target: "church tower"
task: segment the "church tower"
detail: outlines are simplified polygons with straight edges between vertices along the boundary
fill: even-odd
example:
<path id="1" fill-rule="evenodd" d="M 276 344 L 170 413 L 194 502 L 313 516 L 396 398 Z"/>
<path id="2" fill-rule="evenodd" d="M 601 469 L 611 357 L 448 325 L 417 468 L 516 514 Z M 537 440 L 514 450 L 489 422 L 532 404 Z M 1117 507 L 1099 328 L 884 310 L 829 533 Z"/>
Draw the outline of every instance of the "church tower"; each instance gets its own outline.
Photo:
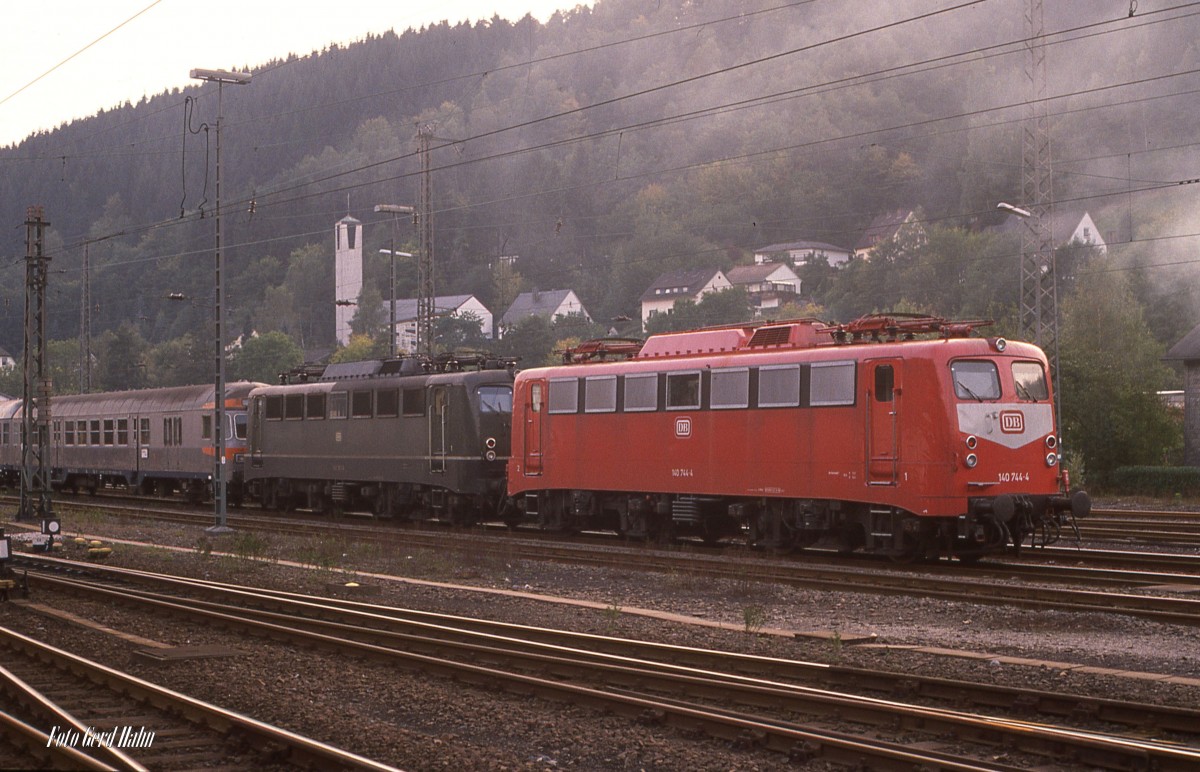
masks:
<path id="1" fill-rule="evenodd" d="M 336 224 L 335 233 L 336 240 L 335 263 L 335 331 L 337 342 L 344 346 L 348 344 L 351 336 L 350 320 L 355 316 L 357 308 L 355 304 L 361 292 L 363 283 L 362 222 L 348 215 Z"/>

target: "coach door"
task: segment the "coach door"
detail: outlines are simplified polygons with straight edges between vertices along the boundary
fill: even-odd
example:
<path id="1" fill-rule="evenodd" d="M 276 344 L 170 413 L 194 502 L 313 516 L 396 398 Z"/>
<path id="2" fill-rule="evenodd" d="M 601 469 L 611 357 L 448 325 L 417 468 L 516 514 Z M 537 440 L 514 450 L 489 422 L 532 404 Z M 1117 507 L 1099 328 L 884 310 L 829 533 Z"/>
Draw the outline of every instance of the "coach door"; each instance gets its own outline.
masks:
<path id="1" fill-rule="evenodd" d="M 546 382 L 542 380 L 530 381 L 526 391 L 524 415 L 524 474 L 528 476 L 537 476 L 542 474 L 543 468 L 542 443 L 542 424 L 546 407 Z"/>
<path id="2" fill-rule="evenodd" d="M 897 359 L 869 360 L 866 366 L 867 403 L 866 408 L 867 421 L 866 434 L 867 479 L 870 485 L 895 485 L 898 480 L 899 450 L 899 406 L 902 360 Z"/>
<path id="3" fill-rule="evenodd" d="M 444 386 L 435 386 L 430 388 L 429 433 L 429 453 L 430 471 L 434 473 L 444 473 L 446 469 L 447 439 L 449 415 L 449 400 L 448 389 Z"/>

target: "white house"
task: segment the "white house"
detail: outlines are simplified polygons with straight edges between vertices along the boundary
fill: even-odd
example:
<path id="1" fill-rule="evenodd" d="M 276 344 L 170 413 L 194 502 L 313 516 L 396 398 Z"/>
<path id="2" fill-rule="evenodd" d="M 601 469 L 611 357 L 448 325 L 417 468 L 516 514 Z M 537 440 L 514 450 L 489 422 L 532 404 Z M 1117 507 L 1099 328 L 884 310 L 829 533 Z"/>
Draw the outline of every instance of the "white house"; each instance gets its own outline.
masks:
<path id="1" fill-rule="evenodd" d="M 536 290 L 519 294 L 500 320 L 501 333 L 528 316 L 540 316 L 550 321 L 573 314 L 580 315 L 589 321 L 593 321 L 576 294 L 571 290 L 550 290 L 540 291 Z"/>
<path id="2" fill-rule="evenodd" d="M 469 314 L 481 320 L 481 331 L 485 338 L 492 338 L 494 315 L 473 295 L 454 295 L 434 297 L 434 317 L 447 316 L 463 317 Z M 399 299 L 395 301 L 397 350 L 412 352 L 416 350 L 417 338 L 418 299 Z M 386 300 L 383 305 L 384 313 L 389 313 Z"/>
<path id="3" fill-rule="evenodd" d="M 735 266 L 725 274 L 732 285 L 744 288 L 757 315 L 796 299 L 800 293 L 801 280 L 787 263 L 769 263 Z"/>
<path id="4" fill-rule="evenodd" d="M 0 370 L 8 370 L 16 367 L 16 361 L 5 348 L 0 347 Z"/>
<path id="5" fill-rule="evenodd" d="M 839 266 L 848 261 L 853 255 L 853 250 L 822 242 L 812 241 L 796 241 L 769 245 L 754 250 L 755 264 L 790 262 L 792 265 L 799 266 L 823 257 L 830 266 Z"/>
<path id="6" fill-rule="evenodd" d="M 855 246 L 854 255 L 869 260 L 877 248 L 890 242 L 898 242 L 911 245 L 920 245 L 926 242 L 927 234 L 917 211 L 901 209 L 876 215 Z"/>
<path id="7" fill-rule="evenodd" d="M 1066 246 L 1073 243 L 1095 247 L 1101 253 L 1107 253 L 1107 245 L 1095 223 L 1087 211 L 1054 211 L 1049 218 L 1050 228 L 1054 247 Z M 1020 234 L 1023 229 L 1027 227 L 1025 220 L 1009 213 L 1002 223 L 989 229 L 1002 234 Z"/>
<path id="8" fill-rule="evenodd" d="M 652 317 L 660 313 L 671 313 L 677 300 L 687 298 L 697 303 L 706 294 L 730 288 L 732 284 L 720 269 L 693 269 L 671 272 L 660 275 L 640 297 L 642 321 L 643 325 Z"/>

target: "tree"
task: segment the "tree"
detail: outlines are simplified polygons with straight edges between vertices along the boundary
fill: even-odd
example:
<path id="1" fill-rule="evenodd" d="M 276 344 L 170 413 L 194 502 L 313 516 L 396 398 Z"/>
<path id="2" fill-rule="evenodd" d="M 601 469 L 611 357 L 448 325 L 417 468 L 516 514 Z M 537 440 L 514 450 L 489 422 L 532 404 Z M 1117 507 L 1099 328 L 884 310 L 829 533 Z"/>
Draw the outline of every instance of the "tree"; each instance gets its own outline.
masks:
<path id="1" fill-rule="evenodd" d="M 96 355 L 96 368 L 93 374 L 93 385 L 96 391 L 113 391 L 146 387 L 147 379 L 145 356 L 150 347 L 132 323 L 126 321 L 117 330 L 104 332 L 92 345 Z"/>
<path id="2" fill-rule="evenodd" d="M 330 363 L 337 363 L 363 361 L 383 358 L 388 354 L 386 341 L 381 342 L 365 335 L 352 335 L 348 344 L 338 349 L 330 358 Z"/>
<path id="3" fill-rule="evenodd" d="M 527 366 L 532 366 L 543 361 L 552 349 L 555 339 L 550 323 L 544 318 L 539 316 L 528 316 L 509 327 L 498 343 L 501 355 L 516 357 Z"/>
<path id="4" fill-rule="evenodd" d="M 230 378 L 237 380 L 243 380 L 273 383 L 277 381 L 280 374 L 291 370 L 303 362 L 304 354 L 298 345 L 288 336 L 282 332 L 274 331 L 249 338 L 232 355 L 229 364 Z"/>
<path id="5" fill-rule="evenodd" d="M 1180 430 L 1156 394 L 1168 380 L 1170 372 L 1162 363 L 1163 347 L 1155 342 L 1145 321 L 1143 309 L 1131 291 L 1127 278 L 1121 273 L 1092 270 L 1078 274 L 1074 291 L 1061 303 L 1062 325 L 1059 336 L 1062 419 L 1065 451 L 1079 454 L 1089 472 L 1105 473 L 1123 465 L 1157 465 L 1182 442 Z"/>
<path id="6" fill-rule="evenodd" d="M 375 339 L 383 338 L 385 345 L 390 316 L 385 309 L 384 302 L 378 289 L 373 286 L 364 286 L 357 299 L 356 311 L 350 322 L 350 327 L 353 334 L 366 336 Z"/>
<path id="7" fill-rule="evenodd" d="M 439 315 L 434 322 L 434 331 L 437 348 L 442 351 L 485 350 L 489 347 L 490 342 L 482 333 L 482 319 L 470 311 L 462 314 Z"/>
<path id="8" fill-rule="evenodd" d="M 215 377 L 212 346 L 212 341 L 202 341 L 190 334 L 156 345 L 148 351 L 145 358 L 147 366 L 147 380 L 149 385 L 159 387 L 202 384 L 213 381 Z"/>

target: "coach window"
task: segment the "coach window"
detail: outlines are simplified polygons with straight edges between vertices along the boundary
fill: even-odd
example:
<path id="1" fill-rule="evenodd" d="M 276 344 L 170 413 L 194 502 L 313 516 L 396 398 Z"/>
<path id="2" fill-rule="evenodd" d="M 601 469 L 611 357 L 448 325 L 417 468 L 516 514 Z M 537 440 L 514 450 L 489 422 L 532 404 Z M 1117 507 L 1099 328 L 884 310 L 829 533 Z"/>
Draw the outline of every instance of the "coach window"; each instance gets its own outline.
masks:
<path id="1" fill-rule="evenodd" d="M 147 447 L 151 442 L 150 422 L 150 418 L 139 418 L 139 428 L 140 444 Z"/>
<path id="2" fill-rule="evenodd" d="M 267 396 L 265 400 L 265 417 L 269 420 L 282 420 L 283 416 L 283 400 L 282 396 L 275 395 L 273 396 Z"/>
<path id="3" fill-rule="evenodd" d="M 700 372 L 695 372 L 667 373 L 667 409 L 698 409 L 700 405 Z"/>
<path id="4" fill-rule="evenodd" d="M 759 368 L 758 389 L 758 407 L 795 407 L 799 405 L 800 397 L 800 368 L 796 365 L 786 365 L 784 366 L 765 366 Z"/>
<path id="5" fill-rule="evenodd" d="M 372 392 L 368 390 L 358 390 L 351 392 L 351 416 L 354 418 L 370 418 L 372 415 Z"/>
<path id="6" fill-rule="evenodd" d="M 129 446 L 129 428 L 128 419 L 117 419 L 117 444 L 121 446 Z"/>
<path id="7" fill-rule="evenodd" d="M 90 420 L 90 444 L 93 446 L 101 446 L 101 435 L 100 420 Z"/>
<path id="8" fill-rule="evenodd" d="M 409 388 L 403 390 L 402 399 L 402 405 L 403 415 L 408 416 L 423 416 L 425 413 L 425 390 L 422 388 Z"/>
<path id="9" fill-rule="evenodd" d="M 376 392 L 376 415 L 383 417 L 398 417 L 400 408 L 399 401 L 399 393 L 398 389 L 383 389 Z"/>
<path id="10" fill-rule="evenodd" d="M 956 396 L 961 399 L 967 399 L 979 401 L 1000 399 L 1001 394 L 997 368 L 994 362 L 983 360 L 960 360 L 952 363 L 951 368 Z"/>
<path id="11" fill-rule="evenodd" d="M 819 362 L 812 365 L 810 369 L 810 406 L 830 406 L 853 405 L 855 401 L 855 362 Z"/>
<path id="12" fill-rule="evenodd" d="M 330 392 L 329 396 L 328 411 L 328 415 L 330 419 L 345 419 L 348 414 L 348 392 Z"/>
<path id="13" fill-rule="evenodd" d="M 658 376 L 655 372 L 647 374 L 627 375 L 624 379 L 624 412 L 636 412 L 653 411 L 658 409 Z"/>
<path id="14" fill-rule="evenodd" d="M 1013 362 L 1012 367 L 1012 373 L 1018 398 L 1029 401 L 1043 401 L 1049 398 L 1047 383 L 1042 365 L 1037 362 Z"/>
<path id="15" fill-rule="evenodd" d="M 306 395 L 305 418 L 309 420 L 323 420 L 326 416 L 326 394 L 321 392 L 311 393 Z"/>
<path id="16" fill-rule="evenodd" d="M 736 369 L 718 369 L 711 372 L 710 401 L 712 409 L 746 408 L 749 404 L 749 368 L 738 368 Z"/>
<path id="17" fill-rule="evenodd" d="M 304 416 L 304 394 L 287 394 L 284 398 L 284 418 L 288 420 L 301 420 Z"/>
<path id="18" fill-rule="evenodd" d="M 74 446 L 74 420 L 65 420 L 64 425 L 63 444 L 67 446 Z M 8 444 L 8 423 L 3 424 L 4 436 L 4 444 Z"/>
<path id="19" fill-rule="evenodd" d="M 584 411 L 588 413 L 615 412 L 616 408 L 617 388 L 617 381 L 616 376 L 585 377 Z"/>
<path id="20" fill-rule="evenodd" d="M 578 412 L 578 378 L 564 378 L 562 379 L 551 379 L 549 385 L 548 412 L 552 414 L 558 413 L 565 414 Z"/>
<path id="21" fill-rule="evenodd" d="M 478 394 L 481 413 L 500 414 L 512 413 L 512 390 L 511 386 L 493 385 L 485 385 L 478 388 Z"/>

